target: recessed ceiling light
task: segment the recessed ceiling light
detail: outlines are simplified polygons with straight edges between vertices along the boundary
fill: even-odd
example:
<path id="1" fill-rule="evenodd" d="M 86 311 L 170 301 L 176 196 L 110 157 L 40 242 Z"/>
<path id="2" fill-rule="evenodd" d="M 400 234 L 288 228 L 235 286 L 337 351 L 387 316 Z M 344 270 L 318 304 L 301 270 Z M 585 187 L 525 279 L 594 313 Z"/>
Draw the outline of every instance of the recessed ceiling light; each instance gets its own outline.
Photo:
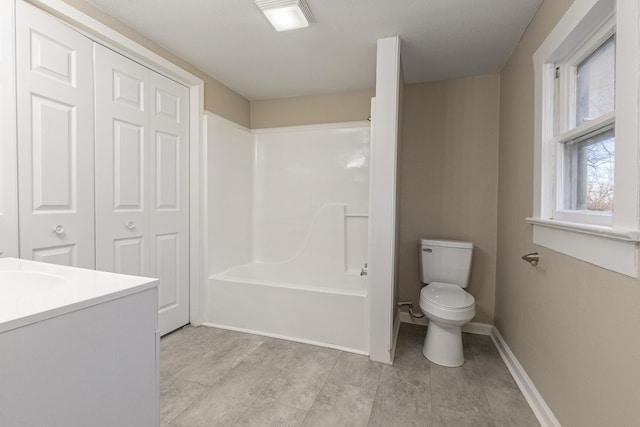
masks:
<path id="1" fill-rule="evenodd" d="M 314 19 L 310 9 L 305 0 L 255 0 L 256 5 L 260 8 L 277 32 L 285 31 L 307 27 Z"/>

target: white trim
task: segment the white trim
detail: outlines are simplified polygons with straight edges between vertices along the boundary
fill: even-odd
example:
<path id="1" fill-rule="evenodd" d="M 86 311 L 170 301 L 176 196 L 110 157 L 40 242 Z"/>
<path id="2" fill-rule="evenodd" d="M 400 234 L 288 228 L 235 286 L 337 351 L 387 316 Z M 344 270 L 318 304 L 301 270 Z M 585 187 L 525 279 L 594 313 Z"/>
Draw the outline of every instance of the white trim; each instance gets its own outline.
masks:
<path id="1" fill-rule="evenodd" d="M 639 67 L 640 43 L 640 14 L 638 0 L 631 1 L 617 1 L 616 26 L 616 149 L 615 184 L 615 207 L 613 215 L 613 227 L 617 229 L 639 229 L 640 208 L 639 189 L 639 154 L 638 143 L 640 134 L 639 123 L 640 111 L 639 107 L 640 95 Z M 619 144 L 620 141 L 629 141 L 629 143 Z"/>
<path id="2" fill-rule="evenodd" d="M 190 261 L 189 302 L 189 322 L 196 326 L 200 325 L 204 319 L 203 290 L 208 280 L 208 225 L 207 221 L 208 217 L 208 184 L 207 176 L 208 160 L 204 115 L 204 83 L 190 86 L 190 202 L 190 231 L 189 240 L 190 250 L 189 257 Z"/>
<path id="3" fill-rule="evenodd" d="M 334 345 L 300 338 L 277 334 L 267 333 L 250 329 L 233 327 L 209 322 L 205 322 L 200 325 L 206 327 L 210 327 L 246 333 L 280 339 L 323 347 L 362 355 L 369 356 L 369 353 L 347 347 Z"/>
<path id="4" fill-rule="evenodd" d="M 574 140 L 584 139 L 589 137 L 601 130 L 609 130 L 614 128 L 615 118 L 615 112 L 610 112 L 598 117 L 591 121 L 583 123 L 558 135 L 554 138 L 555 142 L 563 144 L 562 143 L 570 142 Z"/>
<path id="5" fill-rule="evenodd" d="M 532 381 L 507 344 L 497 329 L 493 327 L 490 336 L 500 355 L 519 388 L 542 427 L 561 427 L 560 423 L 539 392 Z"/>
<path id="6" fill-rule="evenodd" d="M 251 133 L 258 134 L 287 133 L 300 132 L 318 130 L 341 129 L 345 128 L 362 127 L 370 127 L 371 123 L 368 121 L 351 121 L 349 122 L 343 122 L 329 123 L 305 125 L 290 126 L 282 127 L 266 128 L 250 129 Z"/>
<path id="7" fill-rule="evenodd" d="M 470 322 L 462 326 L 462 332 L 474 334 L 487 336 L 491 335 L 494 326 L 490 324 L 483 323 L 477 322 Z M 414 324 L 424 326 L 428 326 L 428 320 L 426 316 L 421 318 L 414 318 L 412 319 L 408 312 L 400 311 L 399 316 L 400 322 L 405 323 Z"/>
<path id="8" fill-rule="evenodd" d="M 615 19 L 613 10 L 604 23 L 574 52 L 570 58 L 556 65 L 560 68 L 560 78 L 558 87 L 560 100 L 555 111 L 545 111 L 546 120 L 550 120 L 552 115 L 558 122 L 560 127 L 556 130 L 557 134 L 549 142 L 542 142 L 555 146 L 555 156 L 554 162 L 557 169 L 555 175 L 555 192 L 556 196 L 553 202 L 553 218 L 569 222 L 598 225 L 611 227 L 613 223 L 613 216 L 611 212 L 598 212 L 573 210 L 567 207 L 567 196 L 571 196 L 578 188 L 567 188 L 566 175 L 570 170 L 566 168 L 565 151 L 569 145 L 602 135 L 608 132 L 615 134 L 615 110 L 608 112 L 590 121 L 576 124 L 577 80 L 577 68 L 580 62 L 599 49 L 605 41 L 615 34 Z M 552 159 L 547 158 L 548 163 Z"/>
<path id="9" fill-rule="evenodd" d="M 488 324 L 474 322 L 470 322 L 462 328 L 463 332 L 485 336 L 489 336 L 492 340 L 497 350 L 509 371 L 542 427 L 561 427 L 559 422 L 538 391 L 533 383 L 504 340 L 495 326 Z M 412 320 L 408 312 L 399 312 L 399 317 L 401 322 L 425 326 L 429 323 L 426 317 Z"/>
<path id="10" fill-rule="evenodd" d="M 637 277 L 638 270 L 637 265 L 637 240 L 627 239 L 606 235 L 599 235 L 586 230 L 581 230 L 576 227 L 559 226 L 555 224 L 547 224 L 539 220 L 535 220 L 533 230 L 533 239 L 534 243 L 598 266 L 613 271 L 632 277 Z M 544 263 L 543 259 L 539 262 Z"/>
<path id="11" fill-rule="evenodd" d="M 632 242 L 640 242 L 640 230 L 615 230 L 608 227 L 562 221 L 558 220 L 551 220 L 536 218 L 524 218 L 527 222 L 534 225 L 588 234 L 599 237 Z"/>
<path id="12" fill-rule="evenodd" d="M 535 243 L 601 267 L 634 277 L 638 276 L 637 257 L 640 229 L 638 136 L 639 96 L 639 63 L 640 15 L 638 1 L 590 0 L 575 0 L 533 56 L 535 80 L 534 177 L 534 207 L 533 218 L 527 218 L 528 222 L 533 224 L 533 238 Z M 557 167 L 557 138 L 553 137 L 554 63 L 564 61 L 588 39 L 599 32 L 606 32 L 602 26 L 615 9 L 616 25 L 616 100 L 615 121 L 616 143 L 615 206 L 611 227 L 568 222 L 580 217 L 577 213 L 555 215 Z M 604 221 L 607 217 L 596 217 L 600 222 Z M 575 130 L 564 135 L 579 132 Z"/>
<path id="13" fill-rule="evenodd" d="M 400 43 L 399 37 L 395 36 L 377 40 L 376 89 L 376 99 L 372 113 L 372 137 L 370 157 L 370 209 L 369 228 L 371 235 L 369 242 L 369 270 L 370 352 L 372 360 L 390 364 L 394 322 L 396 253 L 395 249 L 396 239 L 397 170 L 398 152 L 399 104 L 401 78 Z"/>
<path id="14" fill-rule="evenodd" d="M 561 83 L 560 88 L 562 101 L 558 112 L 560 115 L 560 133 L 565 133 L 577 127 L 582 127 L 586 126 L 592 128 L 597 127 L 598 119 L 590 122 L 585 122 L 576 126 L 576 89 L 577 67 L 600 47 L 606 41 L 615 33 L 615 15 L 612 10 L 601 26 L 592 33 L 571 55 L 560 63 L 555 65 L 560 66 L 560 77 Z M 611 111 L 608 115 L 615 118 L 615 111 Z"/>
<path id="15" fill-rule="evenodd" d="M 28 2 L 52 14 L 91 39 L 122 54 L 127 57 L 188 87 L 190 95 L 190 263 L 190 290 L 189 294 L 190 322 L 195 325 L 201 325 L 203 312 L 200 302 L 205 299 L 201 297 L 201 290 L 205 284 L 207 276 L 206 220 L 207 216 L 206 181 L 206 143 L 202 136 L 202 127 L 204 108 L 204 84 L 203 80 L 95 19 L 74 8 L 61 0 L 28 0 Z M 82 29 L 88 28 L 90 33 Z"/>

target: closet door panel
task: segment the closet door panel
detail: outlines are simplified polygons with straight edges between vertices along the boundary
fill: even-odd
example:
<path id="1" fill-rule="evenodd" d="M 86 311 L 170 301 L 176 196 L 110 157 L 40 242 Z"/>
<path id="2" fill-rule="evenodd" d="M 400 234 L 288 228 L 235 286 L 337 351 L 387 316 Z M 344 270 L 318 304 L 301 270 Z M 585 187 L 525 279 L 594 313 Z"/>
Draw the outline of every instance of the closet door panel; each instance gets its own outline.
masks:
<path id="1" fill-rule="evenodd" d="M 153 136 L 150 157 L 150 194 L 151 198 L 150 217 L 151 249 L 154 275 L 160 279 L 159 297 L 160 321 L 160 331 L 170 331 L 188 322 L 189 288 L 189 247 L 188 172 L 189 168 L 188 89 L 182 85 L 151 71 L 152 108 L 150 112 L 150 124 L 149 129 Z"/>
<path id="2" fill-rule="evenodd" d="M 189 322 L 189 249 L 188 173 L 189 169 L 188 142 L 188 89 L 183 86 L 99 45 L 95 45 L 96 115 L 96 185 L 97 265 L 99 269 L 124 273 L 145 275 L 159 278 L 159 325 L 161 333 L 166 333 Z"/>
<path id="3" fill-rule="evenodd" d="M 49 212 L 72 213 L 77 203 L 76 192 L 77 179 L 75 172 L 74 158 L 77 154 L 77 139 L 74 106 L 33 95 L 31 109 L 32 137 L 31 145 L 32 161 L 32 207 L 34 212 Z"/>
<path id="4" fill-rule="evenodd" d="M 144 242 L 142 238 L 138 237 L 131 238 L 115 239 L 113 243 L 114 249 L 114 267 L 113 271 L 124 274 L 137 275 L 144 275 L 143 264 L 144 266 Z"/>
<path id="5" fill-rule="evenodd" d="M 38 9 L 24 2 L 16 2 L 16 13 L 18 144 L 18 160 L 20 195 L 19 207 L 20 231 L 20 257 L 88 268 L 95 266 L 94 235 L 94 166 L 92 42 Z"/>
<path id="6" fill-rule="evenodd" d="M 176 309 L 179 305 L 180 298 L 179 275 L 181 269 L 179 264 L 180 246 L 180 236 L 176 233 L 169 233 L 171 234 L 155 235 L 155 256 L 156 276 L 160 278 L 163 284 L 162 292 L 159 295 L 159 309 L 167 312 L 172 309 Z"/>
<path id="7" fill-rule="evenodd" d="M 76 245 L 63 245 L 63 246 L 34 249 L 32 259 L 36 261 L 44 262 L 63 265 L 77 265 L 77 252 Z"/>
<path id="8" fill-rule="evenodd" d="M 155 194 L 156 198 L 156 210 L 166 211 L 171 210 L 179 210 L 180 207 L 178 201 L 180 194 L 179 188 L 180 184 L 179 174 L 180 170 L 180 138 L 177 136 L 157 131 L 155 148 L 156 158 L 156 190 Z"/>
<path id="9" fill-rule="evenodd" d="M 113 176 L 110 176 L 113 186 L 113 208 L 114 212 L 124 213 L 144 210 L 144 190 L 143 186 L 145 181 L 144 172 L 144 129 L 143 125 L 128 123 L 114 118 L 112 138 L 113 142 Z"/>
<path id="10" fill-rule="evenodd" d="M 149 70 L 100 45 L 95 44 L 96 122 L 96 256 L 97 269 L 127 274 L 152 275 L 148 267 L 150 263 L 147 247 L 148 241 L 148 226 L 147 211 L 149 202 L 148 189 L 148 167 L 146 159 L 148 155 L 148 82 Z"/>

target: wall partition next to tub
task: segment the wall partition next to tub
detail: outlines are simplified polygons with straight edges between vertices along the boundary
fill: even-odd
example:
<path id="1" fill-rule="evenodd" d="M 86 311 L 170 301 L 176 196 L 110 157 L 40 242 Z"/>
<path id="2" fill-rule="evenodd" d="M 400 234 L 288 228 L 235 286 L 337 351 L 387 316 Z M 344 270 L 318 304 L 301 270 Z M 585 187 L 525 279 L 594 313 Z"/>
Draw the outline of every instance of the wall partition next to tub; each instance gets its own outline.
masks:
<path id="1" fill-rule="evenodd" d="M 209 220 L 210 276 L 206 292 L 205 324 L 311 343 L 368 354 L 369 344 L 366 276 L 359 275 L 367 256 L 369 171 L 369 126 L 368 122 L 272 129 L 252 132 L 213 115 L 207 114 L 209 178 Z"/>

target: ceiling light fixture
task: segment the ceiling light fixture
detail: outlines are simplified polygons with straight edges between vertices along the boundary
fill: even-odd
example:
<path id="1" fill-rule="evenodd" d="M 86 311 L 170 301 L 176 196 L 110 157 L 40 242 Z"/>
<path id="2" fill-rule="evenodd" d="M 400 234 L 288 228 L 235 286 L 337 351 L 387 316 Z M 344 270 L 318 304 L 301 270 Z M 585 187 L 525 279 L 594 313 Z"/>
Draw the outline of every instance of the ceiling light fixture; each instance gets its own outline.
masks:
<path id="1" fill-rule="evenodd" d="M 310 23 L 315 22 L 310 9 L 305 0 L 255 0 L 256 5 L 260 8 L 275 29 L 279 32 L 308 27 Z"/>

